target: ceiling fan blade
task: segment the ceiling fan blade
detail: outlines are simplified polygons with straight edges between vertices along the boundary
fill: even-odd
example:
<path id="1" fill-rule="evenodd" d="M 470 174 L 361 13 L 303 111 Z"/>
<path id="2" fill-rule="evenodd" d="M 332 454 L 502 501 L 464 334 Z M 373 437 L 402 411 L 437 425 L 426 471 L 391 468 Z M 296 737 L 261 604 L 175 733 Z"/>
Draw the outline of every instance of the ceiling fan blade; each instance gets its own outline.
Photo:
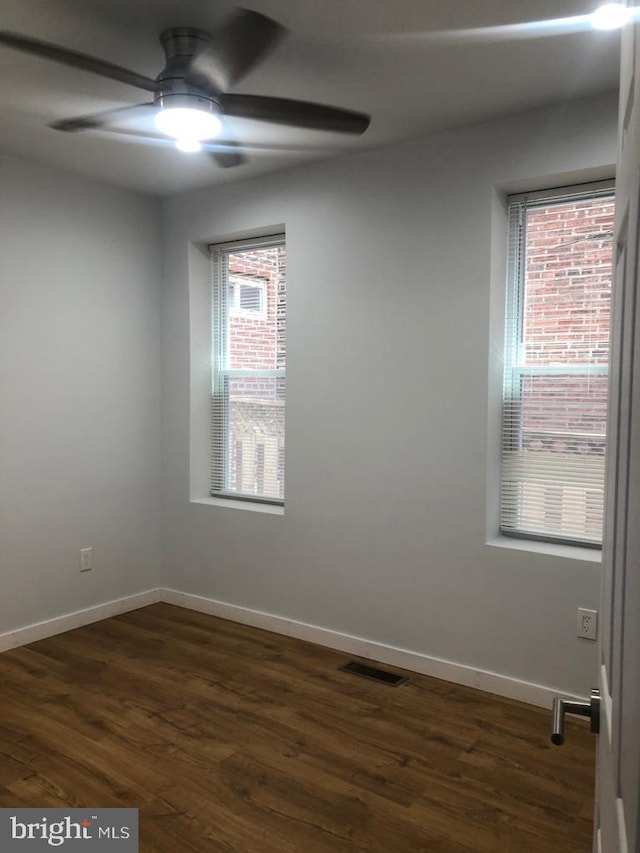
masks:
<path id="1" fill-rule="evenodd" d="M 256 12 L 240 8 L 235 11 L 221 26 L 212 33 L 209 43 L 202 51 L 196 54 L 185 76 L 185 80 L 189 84 L 217 94 L 224 91 L 237 82 L 264 58 L 286 32 L 286 28 L 270 18 Z"/>
<path id="2" fill-rule="evenodd" d="M 49 124 L 50 128 L 61 131 L 70 132 L 93 129 L 97 129 L 116 121 L 121 118 L 134 118 L 148 115 L 150 109 L 157 109 L 152 101 L 147 103 L 112 109 L 89 115 L 67 119 L 60 120 Z"/>
<path id="3" fill-rule="evenodd" d="M 262 157 L 289 155 L 314 155 L 323 156 L 332 151 L 326 147 L 308 146 L 288 146 L 264 144 L 244 143 L 240 144 L 236 140 L 229 138 L 206 141 L 202 143 L 202 151 L 221 168 L 229 168 L 242 165 L 249 161 L 244 152 L 248 151 Z M 175 149 L 175 140 L 164 135 L 145 131 L 115 127 L 109 127 L 108 132 L 115 135 L 128 137 L 144 144 L 157 146 L 168 149 Z"/>
<path id="4" fill-rule="evenodd" d="M 228 139 L 219 147 L 215 148 L 213 147 L 208 150 L 211 157 L 217 165 L 223 168 L 229 168 L 239 166 L 244 164 L 248 161 L 237 141 Z M 217 144 L 214 141 L 213 145 Z"/>
<path id="5" fill-rule="evenodd" d="M 225 94 L 220 97 L 223 114 L 295 127 L 355 134 L 362 134 L 370 125 L 370 116 L 365 114 L 309 102 L 264 96 L 236 94 Z"/>
<path id="6" fill-rule="evenodd" d="M 85 54 L 50 43 L 8 31 L 0 31 L 0 44 L 90 72 L 141 89 L 154 92 L 158 86 L 155 81 L 128 69 Z"/>

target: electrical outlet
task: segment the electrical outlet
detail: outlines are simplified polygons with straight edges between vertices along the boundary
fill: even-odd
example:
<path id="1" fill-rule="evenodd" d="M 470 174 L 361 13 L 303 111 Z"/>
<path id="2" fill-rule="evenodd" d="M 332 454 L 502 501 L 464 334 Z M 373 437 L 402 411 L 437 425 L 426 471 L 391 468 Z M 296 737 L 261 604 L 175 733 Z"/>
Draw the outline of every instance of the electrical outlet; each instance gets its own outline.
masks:
<path id="1" fill-rule="evenodd" d="M 582 608 L 578 608 L 577 629 L 577 636 L 586 639 L 593 640 L 597 640 L 597 622 L 598 612 L 594 610 Z"/>
<path id="2" fill-rule="evenodd" d="M 86 572 L 92 570 L 93 567 L 92 562 L 93 554 L 93 550 L 90 546 L 89 548 L 84 548 L 80 550 L 80 572 Z"/>

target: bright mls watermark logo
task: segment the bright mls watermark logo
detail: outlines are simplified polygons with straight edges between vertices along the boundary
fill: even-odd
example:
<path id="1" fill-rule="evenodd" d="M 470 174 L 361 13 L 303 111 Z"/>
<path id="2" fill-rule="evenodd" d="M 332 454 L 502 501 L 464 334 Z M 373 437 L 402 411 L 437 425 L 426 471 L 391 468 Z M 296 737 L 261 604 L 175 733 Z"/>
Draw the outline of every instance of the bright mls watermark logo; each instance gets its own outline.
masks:
<path id="1" fill-rule="evenodd" d="M 138 809 L 112 809 L 108 808 L 94 809 L 40 809 L 28 808 L 12 809 L 2 808 L 0 812 L 0 853 L 33 853 L 55 849 L 79 853 L 89 853 L 94 850 L 100 853 L 138 853 Z"/>

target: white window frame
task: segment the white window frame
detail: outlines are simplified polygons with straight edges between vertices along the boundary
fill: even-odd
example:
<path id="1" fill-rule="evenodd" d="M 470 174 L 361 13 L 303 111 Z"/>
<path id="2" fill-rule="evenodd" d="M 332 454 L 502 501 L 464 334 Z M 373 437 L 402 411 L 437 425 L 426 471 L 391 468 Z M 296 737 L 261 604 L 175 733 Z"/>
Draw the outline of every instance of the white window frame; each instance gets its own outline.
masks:
<path id="1" fill-rule="evenodd" d="M 548 202 L 558 202 L 614 196 L 615 182 L 610 180 L 508 196 L 509 226 L 506 314 L 505 327 L 505 351 L 502 434 L 502 470 L 500 488 L 500 534 L 510 537 L 575 546 L 602 549 L 602 543 L 593 539 L 563 536 L 548 532 L 540 533 L 517 528 L 517 521 L 513 525 L 504 523 L 509 513 L 505 507 L 505 460 L 509 449 L 513 450 L 513 442 L 518 440 L 513 424 L 522 381 L 526 377 L 562 375 L 591 376 L 608 375 L 609 365 L 591 364 L 525 365 L 523 335 L 526 237 L 525 220 L 525 207 Z"/>
<path id="2" fill-rule="evenodd" d="M 229 305 L 229 315 L 255 320 L 265 320 L 267 315 L 267 291 L 266 282 L 261 278 L 253 278 L 250 276 L 237 273 L 229 275 L 229 283 L 233 285 L 234 293 L 234 303 Z M 250 287 L 260 292 L 260 305 L 258 310 L 243 308 L 241 302 L 240 291 L 242 287 Z"/>
<path id="3" fill-rule="evenodd" d="M 267 317 L 267 283 L 259 277 L 255 280 L 240 273 L 228 273 L 226 258 L 235 252 L 256 250 L 274 247 L 286 246 L 285 233 L 246 240 L 214 244 L 209 247 L 212 261 L 212 452 L 211 456 L 212 476 L 211 497 L 222 498 L 269 505 L 284 506 L 284 499 L 236 492 L 229 488 L 227 479 L 229 472 L 228 445 L 229 416 L 226 387 L 230 379 L 243 377 L 260 378 L 286 379 L 286 367 L 278 367 L 271 369 L 233 369 L 229 367 L 229 349 L 228 332 L 230 316 L 238 316 L 228 302 L 230 280 L 239 280 L 252 286 L 259 284 L 263 286 L 262 315 L 256 312 L 239 310 L 240 316 L 257 319 Z"/>

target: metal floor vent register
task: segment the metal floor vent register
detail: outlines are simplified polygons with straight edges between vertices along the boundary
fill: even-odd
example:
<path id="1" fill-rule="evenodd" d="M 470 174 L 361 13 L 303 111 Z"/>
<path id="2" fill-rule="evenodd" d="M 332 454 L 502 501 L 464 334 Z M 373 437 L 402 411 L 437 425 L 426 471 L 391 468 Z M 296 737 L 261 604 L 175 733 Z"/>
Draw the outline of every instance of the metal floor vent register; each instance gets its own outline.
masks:
<path id="1" fill-rule="evenodd" d="M 363 664 L 356 661 L 352 661 L 339 667 L 339 670 L 363 677 L 390 686 L 397 686 L 408 681 L 407 677 L 403 676 L 384 670 Z"/>

